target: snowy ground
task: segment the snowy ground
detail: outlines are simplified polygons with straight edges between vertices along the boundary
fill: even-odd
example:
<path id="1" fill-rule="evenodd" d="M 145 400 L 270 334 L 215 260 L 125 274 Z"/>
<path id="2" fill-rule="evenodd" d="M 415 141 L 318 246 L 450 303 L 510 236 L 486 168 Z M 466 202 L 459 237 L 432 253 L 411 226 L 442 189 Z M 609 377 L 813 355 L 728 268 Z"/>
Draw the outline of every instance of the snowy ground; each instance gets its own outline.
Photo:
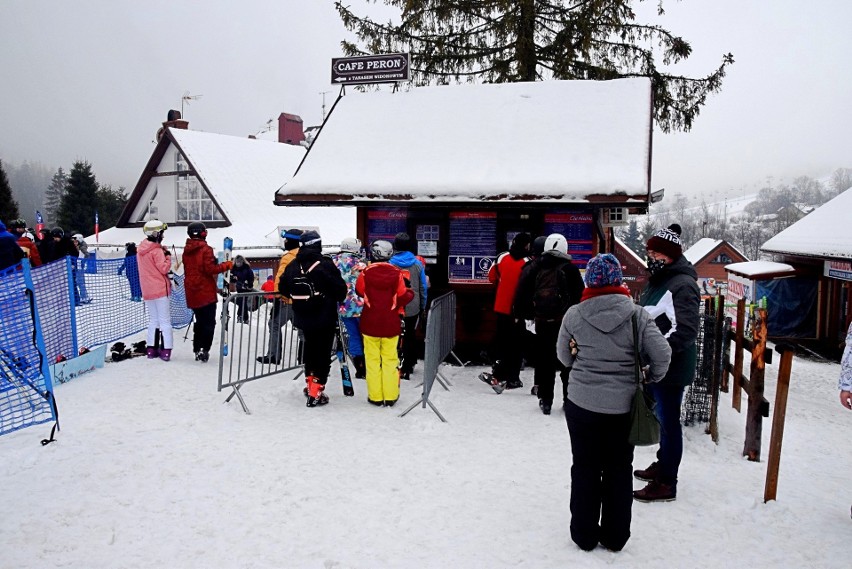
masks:
<path id="1" fill-rule="evenodd" d="M 62 430 L 56 443 L 41 447 L 49 425 L 32 427 L 0 438 L 0 568 L 152 568 L 282 567 L 307 568 L 461 567 L 465 568 L 648 567 L 850 567 L 848 548 L 852 527 L 852 455 L 849 451 L 852 416 L 838 404 L 836 385 L 839 366 L 797 359 L 794 363 L 777 502 L 762 503 L 770 424 L 764 423 L 763 464 L 741 459 L 745 417 L 730 410 L 730 394 L 723 394 L 719 446 L 698 427 L 687 428 L 678 501 L 666 504 L 634 504 L 632 538 L 622 553 L 579 551 L 569 538 L 570 443 L 562 413 L 543 417 L 527 388 L 497 395 L 475 378 L 482 368 L 444 367 L 444 373 L 454 385 L 449 393 L 436 385 L 432 400 L 450 423 L 441 423 L 431 410 L 418 407 L 402 419 L 397 415 L 419 396 L 417 381 L 403 382 L 401 402 L 395 408 L 376 408 L 366 403 L 364 383 L 356 379 L 356 398 L 343 398 L 336 368 L 330 381 L 331 404 L 323 408 L 306 409 L 300 381 L 291 381 L 292 374 L 257 381 L 243 388 L 251 416 L 217 392 L 217 361 L 203 365 L 192 360 L 190 346 L 179 337 L 171 363 L 139 358 L 112 364 L 57 388 Z M 637 449 L 635 465 L 644 467 L 653 459 L 652 449 Z M 777 368 L 767 368 L 770 402 Z M 524 382 L 531 384 L 531 370 L 524 371 Z"/>

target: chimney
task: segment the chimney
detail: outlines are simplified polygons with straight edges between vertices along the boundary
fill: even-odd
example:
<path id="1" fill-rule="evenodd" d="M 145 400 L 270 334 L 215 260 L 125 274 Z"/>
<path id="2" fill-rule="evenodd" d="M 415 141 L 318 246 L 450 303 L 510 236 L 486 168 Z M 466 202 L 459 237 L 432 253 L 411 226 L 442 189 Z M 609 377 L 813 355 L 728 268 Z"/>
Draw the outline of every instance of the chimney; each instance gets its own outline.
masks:
<path id="1" fill-rule="evenodd" d="M 281 113 L 278 119 L 278 142 L 294 145 L 299 145 L 305 138 L 302 119 L 297 115 L 285 113 Z"/>
<path id="2" fill-rule="evenodd" d="M 188 128 L 188 121 L 182 119 L 180 111 L 172 109 L 168 111 L 167 117 L 167 121 L 163 123 L 163 127 L 169 127 L 187 130 Z"/>

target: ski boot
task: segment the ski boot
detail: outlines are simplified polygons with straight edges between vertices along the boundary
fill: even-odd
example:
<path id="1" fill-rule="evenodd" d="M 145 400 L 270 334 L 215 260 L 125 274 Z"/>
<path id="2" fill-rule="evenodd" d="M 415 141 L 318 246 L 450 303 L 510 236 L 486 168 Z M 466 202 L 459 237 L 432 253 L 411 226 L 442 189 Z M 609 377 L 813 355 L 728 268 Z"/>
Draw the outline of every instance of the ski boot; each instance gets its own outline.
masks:
<path id="1" fill-rule="evenodd" d="M 195 357 L 196 361 L 199 361 L 203 363 L 207 362 L 209 358 L 209 354 L 204 348 L 200 349 L 195 353 Z"/>
<path id="2" fill-rule="evenodd" d="M 501 394 L 506 388 L 506 382 L 502 382 L 500 381 L 490 373 L 486 372 L 482 372 L 479 376 L 479 379 L 485 383 L 490 385 L 497 394 Z"/>
<path id="3" fill-rule="evenodd" d="M 159 350 L 159 357 L 162 361 L 166 361 L 166 362 L 170 361 L 170 357 L 171 355 L 172 349 L 166 349 L 164 348 Z"/>
<path id="4" fill-rule="evenodd" d="M 307 388 L 308 391 L 307 396 L 307 407 L 314 407 L 327 404 L 329 400 L 327 396 L 323 392 L 325 387 L 320 383 L 318 378 L 313 376 L 309 376 L 311 380 Z"/>
<path id="5" fill-rule="evenodd" d="M 159 350 L 155 347 L 150 346 L 146 348 L 146 354 L 148 359 L 154 359 L 158 357 L 159 355 Z"/>

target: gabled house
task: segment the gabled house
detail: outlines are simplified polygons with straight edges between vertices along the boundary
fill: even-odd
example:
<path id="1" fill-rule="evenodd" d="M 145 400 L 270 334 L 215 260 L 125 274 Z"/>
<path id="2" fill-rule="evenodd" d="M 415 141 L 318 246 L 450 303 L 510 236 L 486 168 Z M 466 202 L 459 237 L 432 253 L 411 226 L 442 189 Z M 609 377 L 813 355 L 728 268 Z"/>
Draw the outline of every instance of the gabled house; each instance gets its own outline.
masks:
<path id="1" fill-rule="evenodd" d="M 734 263 L 745 262 L 749 260 L 744 254 L 731 244 L 724 240 L 708 238 L 702 238 L 684 252 L 684 256 L 693 264 L 698 275 L 698 283 L 703 295 L 714 295 L 716 287 L 720 286 L 725 287 L 727 280 L 727 273 L 724 266 Z"/>
<path id="2" fill-rule="evenodd" d="M 620 239 L 615 236 L 613 244 L 613 254 L 618 258 L 621 263 L 624 283 L 630 291 L 633 298 L 638 300 L 641 293 L 647 283 L 648 278 L 647 265 L 645 260 L 637 254 Z"/>
<path id="3" fill-rule="evenodd" d="M 296 208 L 289 210 L 272 207 L 272 196 L 277 189 L 292 176 L 307 151 L 302 145 L 301 118 L 283 113 L 278 123 L 285 122 L 286 128 L 279 128 L 279 139 L 285 135 L 292 143 L 278 142 L 189 130 L 185 120 L 166 121 L 158 134 L 159 139 L 115 227 L 100 232 L 99 244 L 123 247 L 126 242 L 138 242 L 144 239 L 141 229 L 147 219 L 158 219 L 169 224 L 163 244 L 181 249 L 187 240 L 186 226 L 193 221 L 203 221 L 208 228 L 208 241 L 215 250 L 220 250 L 225 236 L 233 238 L 236 253 L 252 260 L 255 268 L 271 267 L 282 254 L 281 228 L 308 227 L 319 229 L 325 243 L 336 243 L 355 232 L 355 213 L 353 208 Z"/>

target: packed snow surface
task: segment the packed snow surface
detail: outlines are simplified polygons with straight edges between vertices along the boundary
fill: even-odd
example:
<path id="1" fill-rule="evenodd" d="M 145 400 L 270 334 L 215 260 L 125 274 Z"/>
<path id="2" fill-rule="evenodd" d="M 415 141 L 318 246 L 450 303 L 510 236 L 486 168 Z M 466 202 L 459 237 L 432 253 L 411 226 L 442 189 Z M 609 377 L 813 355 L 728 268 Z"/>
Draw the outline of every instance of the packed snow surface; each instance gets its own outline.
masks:
<path id="1" fill-rule="evenodd" d="M 189 343 L 177 336 L 171 363 L 138 358 L 111 364 L 56 388 L 62 429 L 54 443 L 41 447 L 50 425 L 40 425 L 0 437 L 0 565 L 4 568 L 219 568 L 470 568 L 659 567 L 688 568 L 791 567 L 849 568 L 852 489 L 851 414 L 840 407 L 837 394 L 838 365 L 796 359 L 793 365 L 777 502 L 763 503 L 763 486 L 769 447 L 770 422 L 763 427 L 763 463 L 742 459 L 745 415 L 731 410 L 731 394 L 721 395 L 720 442 L 714 445 L 702 426 L 685 428 L 685 451 L 676 503 L 633 505 L 632 538 L 621 553 L 580 551 L 569 538 L 570 446 L 566 424 L 557 404 L 552 416 L 543 416 L 530 392 L 532 369 L 523 370 L 524 388 L 497 395 L 476 378 L 484 367 L 442 367 L 450 392 L 435 384 L 431 399 L 449 422 L 443 424 L 429 408 L 418 407 L 401 419 L 399 413 L 419 398 L 422 361 L 411 381 L 403 381 L 401 400 L 395 408 L 378 408 L 367 404 L 364 381 L 355 379 L 356 397 L 343 398 L 336 363 L 329 382 L 330 405 L 306 409 L 301 380 L 289 373 L 256 381 L 242 388 L 251 416 L 216 390 L 218 357 L 205 364 L 194 361 Z M 645 468 L 653 459 L 653 448 L 639 448 L 633 466 Z M 766 370 L 769 401 L 774 405 L 776 364 Z"/>

